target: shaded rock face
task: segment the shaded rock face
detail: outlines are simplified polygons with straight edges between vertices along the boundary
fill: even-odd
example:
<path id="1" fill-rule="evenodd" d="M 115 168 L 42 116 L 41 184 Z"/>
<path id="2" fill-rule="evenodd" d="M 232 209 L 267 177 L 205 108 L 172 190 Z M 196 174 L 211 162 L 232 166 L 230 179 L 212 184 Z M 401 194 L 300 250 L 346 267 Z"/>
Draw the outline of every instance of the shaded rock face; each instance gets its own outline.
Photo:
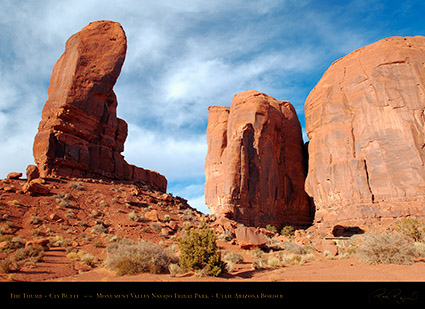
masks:
<path id="1" fill-rule="evenodd" d="M 425 99 L 425 37 L 392 37 L 380 41 L 355 51 L 332 64 L 309 95 L 305 105 L 306 126 L 309 139 L 309 168 L 306 183 L 306 192 L 312 197 L 317 208 L 315 222 L 324 224 L 347 221 L 367 221 L 377 218 L 390 218 L 409 215 L 425 216 L 424 198 L 425 194 L 425 134 L 424 121 Z"/>
<path id="2" fill-rule="evenodd" d="M 53 68 L 48 91 L 48 99 L 42 111 L 42 118 L 35 139 L 33 149 L 34 158 L 42 177 L 49 175 L 96 178 L 101 177 L 133 181 L 150 185 L 162 191 L 166 190 L 167 181 L 165 177 L 153 171 L 143 169 L 127 163 L 121 153 L 124 149 L 124 145 L 127 135 L 127 123 L 116 116 L 117 101 L 113 87 L 120 73 L 125 57 L 127 44 L 125 33 L 119 23 L 108 21 L 98 21 L 90 24 L 77 33 L 71 36 L 66 43 L 65 51 Z"/>
<path id="3" fill-rule="evenodd" d="M 289 224 L 300 226 L 308 225 L 312 222 L 313 210 L 308 197 L 304 190 L 305 170 L 301 127 L 293 106 L 288 101 L 279 101 L 265 94 L 252 90 L 235 95 L 231 107 L 211 106 L 209 110 L 207 133 L 208 150 L 205 166 L 206 181 L 205 186 L 205 199 L 211 213 L 219 217 L 227 217 L 244 224 L 254 226 L 263 226 L 270 224 L 279 227 Z"/>

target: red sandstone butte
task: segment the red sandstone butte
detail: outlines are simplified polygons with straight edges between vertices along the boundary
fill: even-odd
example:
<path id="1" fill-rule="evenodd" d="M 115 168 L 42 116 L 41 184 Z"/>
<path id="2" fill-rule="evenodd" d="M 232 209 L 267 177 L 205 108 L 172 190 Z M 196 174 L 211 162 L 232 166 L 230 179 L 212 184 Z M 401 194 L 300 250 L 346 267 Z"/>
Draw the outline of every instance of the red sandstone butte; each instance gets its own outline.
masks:
<path id="1" fill-rule="evenodd" d="M 334 62 L 308 96 L 305 106 L 306 126 L 309 139 L 309 169 L 306 181 L 306 192 L 315 199 L 316 211 L 315 223 L 325 225 L 346 222 L 365 222 L 378 219 L 390 219 L 403 216 L 425 216 L 425 127 L 424 123 L 425 97 L 425 38 L 421 36 L 416 37 L 391 37 L 359 49 Z"/>
<path id="2" fill-rule="evenodd" d="M 66 43 L 65 51 L 53 68 L 48 91 L 48 99 L 42 111 L 42 118 L 34 141 L 33 150 L 35 161 L 39 169 L 41 178 L 50 175 L 89 178 L 96 178 L 103 177 L 113 179 L 126 180 L 146 184 L 165 192 L 167 184 L 166 178 L 158 173 L 128 164 L 121 155 L 127 135 L 127 123 L 116 116 L 117 100 L 113 88 L 120 73 L 125 58 L 127 45 L 126 36 L 123 29 L 119 23 L 110 21 L 97 21 L 90 24 L 77 33 L 71 36 Z"/>
<path id="3" fill-rule="evenodd" d="M 286 101 L 279 101 L 265 94 L 251 90 L 234 95 L 231 107 L 211 106 L 209 110 L 207 133 L 208 151 L 205 164 L 206 181 L 205 186 L 205 199 L 211 214 L 217 217 L 226 217 L 250 226 L 264 226 L 268 224 L 280 227 L 290 224 L 297 226 L 309 225 L 312 221 L 313 211 L 308 197 L 304 190 L 304 181 L 306 176 L 301 128 L 297 115 L 292 105 Z"/>

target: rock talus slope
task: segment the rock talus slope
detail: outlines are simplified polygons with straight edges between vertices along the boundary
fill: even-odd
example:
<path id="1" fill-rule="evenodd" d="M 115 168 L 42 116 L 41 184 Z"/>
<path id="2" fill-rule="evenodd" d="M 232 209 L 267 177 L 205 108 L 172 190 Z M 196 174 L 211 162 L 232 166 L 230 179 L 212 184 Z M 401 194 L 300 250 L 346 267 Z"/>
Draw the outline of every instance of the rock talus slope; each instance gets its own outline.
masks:
<path id="1" fill-rule="evenodd" d="M 317 208 L 315 222 L 324 224 L 345 221 L 362 222 L 378 218 L 390 218 L 412 215 L 425 216 L 425 176 L 425 132 L 424 128 L 425 92 L 425 37 L 391 37 L 359 49 L 333 63 L 309 95 L 305 103 L 306 126 L 309 139 L 309 168 L 306 183 L 306 192 L 313 197 Z"/>
<path id="2" fill-rule="evenodd" d="M 235 95 L 231 107 L 213 106 L 209 108 L 209 114 L 207 132 L 208 151 L 205 166 L 206 181 L 205 186 L 205 199 L 211 213 L 219 217 L 227 217 L 244 224 L 254 226 L 264 226 L 268 224 L 280 227 L 289 224 L 301 226 L 310 224 L 313 216 L 313 210 L 309 199 L 304 190 L 305 168 L 301 127 L 293 106 L 288 101 L 279 101 L 265 94 L 252 90 Z"/>
<path id="3" fill-rule="evenodd" d="M 150 185 L 162 191 L 166 191 L 167 181 L 165 177 L 154 171 L 147 170 L 127 163 L 121 153 L 124 149 L 124 145 L 127 135 L 127 123 L 116 116 L 117 100 L 113 88 L 121 70 L 125 58 L 127 45 L 126 36 L 120 24 L 112 21 L 98 21 L 90 24 L 77 33 L 71 36 L 66 43 L 65 51 L 53 68 L 48 91 L 48 99 L 42 111 L 42 118 L 34 141 L 33 150 L 35 161 L 43 178 L 49 175 L 77 177 L 104 177 L 113 179 L 128 180 Z"/>

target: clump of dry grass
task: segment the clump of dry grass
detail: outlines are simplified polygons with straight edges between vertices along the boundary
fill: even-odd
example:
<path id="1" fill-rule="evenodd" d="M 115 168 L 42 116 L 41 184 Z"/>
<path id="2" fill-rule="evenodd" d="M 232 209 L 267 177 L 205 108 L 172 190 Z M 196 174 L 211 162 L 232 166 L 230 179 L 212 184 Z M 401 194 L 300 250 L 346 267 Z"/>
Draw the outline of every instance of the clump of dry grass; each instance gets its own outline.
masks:
<path id="1" fill-rule="evenodd" d="M 169 271 L 168 267 L 172 260 L 167 251 L 152 243 L 145 241 L 140 241 L 136 242 L 131 240 L 124 239 L 110 244 L 106 247 L 107 257 L 105 263 L 107 267 L 115 271 L 119 275 L 132 275 L 145 272 L 152 273 L 166 273 Z"/>
<path id="2" fill-rule="evenodd" d="M 17 249 L 11 259 L 5 259 L 0 262 L 0 273 L 9 273 L 13 271 L 19 271 L 22 267 L 27 266 L 32 266 L 39 262 L 43 261 L 44 253 L 44 249 L 40 246 L 27 246 L 29 247 Z"/>
<path id="3" fill-rule="evenodd" d="M 412 240 L 400 233 L 395 233 L 388 232 L 380 234 L 370 234 L 366 236 L 364 241 L 358 248 L 356 252 L 357 256 L 362 263 L 373 264 L 412 264 L 417 252 Z"/>

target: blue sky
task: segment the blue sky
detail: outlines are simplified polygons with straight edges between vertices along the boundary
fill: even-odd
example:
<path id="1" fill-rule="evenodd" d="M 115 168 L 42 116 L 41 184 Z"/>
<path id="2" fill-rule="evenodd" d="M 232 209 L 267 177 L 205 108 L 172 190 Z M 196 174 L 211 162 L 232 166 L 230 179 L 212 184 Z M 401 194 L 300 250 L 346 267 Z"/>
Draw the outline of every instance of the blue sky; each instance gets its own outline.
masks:
<path id="1" fill-rule="evenodd" d="M 124 156 L 129 163 L 160 172 L 168 178 L 168 191 L 188 199 L 191 205 L 207 213 L 203 195 L 208 105 L 230 105 L 233 97 L 238 92 L 253 89 L 263 92 L 280 100 L 289 100 L 295 107 L 304 128 L 303 104 L 309 93 L 332 62 L 358 48 L 390 36 L 412 36 L 425 34 L 424 1 L 369 1 L 249 0 L 169 0 L 110 1 L 106 0 L 58 0 L 16 1 L 0 0 L 0 179 L 12 171 L 25 171 L 26 166 L 33 163 L 32 146 L 44 103 L 47 99 L 47 88 L 53 66 L 63 52 L 66 40 L 92 21 L 105 19 L 120 22 L 125 30 L 128 41 L 127 57 L 115 88 L 118 99 L 118 116 L 129 124 L 129 134 L 125 146 Z"/>

